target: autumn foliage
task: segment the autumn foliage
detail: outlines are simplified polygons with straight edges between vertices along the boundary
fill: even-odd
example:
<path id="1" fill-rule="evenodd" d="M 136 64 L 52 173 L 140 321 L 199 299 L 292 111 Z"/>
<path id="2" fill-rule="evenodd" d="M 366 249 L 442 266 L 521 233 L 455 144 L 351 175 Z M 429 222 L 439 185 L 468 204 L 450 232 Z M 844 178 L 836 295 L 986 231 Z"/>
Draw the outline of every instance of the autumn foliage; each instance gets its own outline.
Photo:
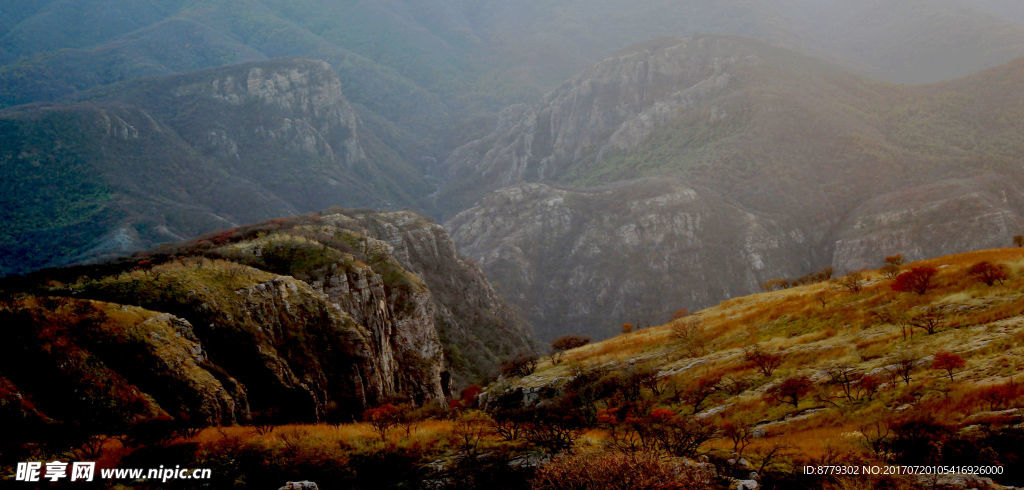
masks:
<path id="1" fill-rule="evenodd" d="M 398 424 L 400 420 L 401 409 L 393 404 L 385 404 L 380 406 L 366 410 L 363 414 L 363 419 L 371 424 L 380 437 L 382 441 L 386 440 L 387 431 Z"/>
<path id="2" fill-rule="evenodd" d="M 813 389 L 813 383 L 806 375 L 789 378 L 778 384 L 770 388 L 766 392 L 766 398 L 771 401 L 792 404 L 794 408 L 798 407 L 799 401 L 805 397 Z"/>
<path id="3" fill-rule="evenodd" d="M 968 274 L 973 277 L 989 286 L 993 285 L 997 282 L 1002 283 L 1007 277 L 1005 268 L 987 261 L 982 261 L 971 266 L 968 270 Z"/>
<path id="4" fill-rule="evenodd" d="M 586 336 L 574 335 L 566 335 L 556 339 L 556 340 L 552 342 L 551 347 L 556 351 L 564 351 L 584 346 L 590 342 L 590 338 Z"/>
<path id="5" fill-rule="evenodd" d="M 957 354 L 944 351 L 940 351 L 935 354 L 931 368 L 937 370 L 942 370 L 946 371 L 949 377 L 950 381 L 953 381 L 953 374 L 955 370 L 965 367 L 966 362 L 962 357 Z"/>
<path id="6" fill-rule="evenodd" d="M 892 290 L 902 292 L 914 292 L 920 295 L 925 294 L 931 285 L 932 278 L 937 274 L 937 270 L 933 267 L 927 266 L 919 266 L 912 269 L 899 275 L 895 280 L 891 286 Z"/>

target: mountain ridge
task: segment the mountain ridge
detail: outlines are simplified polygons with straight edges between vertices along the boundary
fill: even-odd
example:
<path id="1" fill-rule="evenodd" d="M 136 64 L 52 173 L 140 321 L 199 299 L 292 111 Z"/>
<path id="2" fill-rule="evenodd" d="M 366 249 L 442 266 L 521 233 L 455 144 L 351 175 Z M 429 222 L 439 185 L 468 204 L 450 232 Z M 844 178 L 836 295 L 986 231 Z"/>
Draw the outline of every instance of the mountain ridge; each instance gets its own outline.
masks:
<path id="1" fill-rule="evenodd" d="M 325 62 L 295 59 L 252 63 L 188 74 L 143 79 L 91 92 L 70 103 L 20 106 L 0 112 L 4 120 L 5 191 L 8 230 L 5 234 L 5 273 L 145 248 L 161 241 L 178 240 L 235 224 L 347 204 L 358 205 L 373 203 L 386 208 L 412 203 L 426 185 L 418 174 L 382 142 L 360 130 L 362 123 L 343 95 L 339 79 Z M 47 228 L 45 220 L 26 221 L 25 213 L 50 213 L 59 219 L 67 206 L 51 204 L 82 199 L 81 205 L 100 209 L 109 216 L 97 221 L 88 214 L 67 216 L 86 231 L 72 241 Z M 71 192 L 42 186 L 34 190 L 26 183 L 63 167 L 62 186 L 70 181 L 91 183 L 98 190 Z M 55 243 L 55 252 L 32 258 L 33 253 L 22 248 L 38 241 Z M 17 257 L 28 254 L 28 263 Z"/>
<path id="2" fill-rule="evenodd" d="M 537 331 L 553 337 L 557 325 L 601 337 L 613 332 L 599 323 L 658 322 L 680 307 L 705 306 L 739 293 L 756 291 L 760 282 L 779 277 L 797 277 L 828 266 L 844 272 L 876 264 L 883 257 L 897 252 L 916 258 L 1004 244 L 1024 225 L 1024 205 L 1017 197 L 1024 181 L 1016 161 L 1024 149 L 1024 129 L 1013 115 L 1022 108 L 1007 89 L 1024 73 L 1022 59 L 960 80 L 915 87 L 883 83 L 848 74 L 835 65 L 748 39 L 724 36 L 702 36 L 650 43 L 605 60 L 548 94 L 542 102 L 505 122 L 489 136 L 459 148 L 445 164 L 452 183 L 438 197 L 450 209 L 447 224 L 462 249 L 478 259 L 499 288 L 515 283 L 505 294 L 543 289 L 543 282 L 523 279 L 515 270 L 531 270 L 548 258 L 591 248 L 618 258 L 618 264 L 645 264 L 682 253 L 668 245 L 621 254 L 632 247 L 624 237 L 647 222 L 645 240 L 667 245 L 676 232 L 669 221 L 686 200 L 666 191 L 659 216 L 631 212 L 643 202 L 627 184 L 603 203 L 542 205 L 553 196 L 538 197 L 535 205 L 501 199 L 502 188 L 536 183 L 581 191 L 639 177 L 675 181 L 699 190 L 700 199 L 723 205 L 690 208 L 686 217 L 707 226 L 701 233 L 715 238 L 722 229 L 747 230 L 751 220 L 774 232 L 733 237 L 728 256 L 751 273 L 719 274 L 722 265 L 691 264 L 692 270 L 666 262 L 637 274 L 603 272 L 599 254 L 569 259 L 570 269 L 585 271 L 575 284 L 532 299 L 509 297 L 528 313 Z M 573 298 L 588 298 L 623 283 L 619 296 L 637 296 L 634 318 L 620 307 L 581 305 Z M 564 217 L 590 232 L 570 234 L 538 224 Z M 717 240 L 702 244 L 699 236 L 683 240 L 701 250 L 718 249 Z M 572 246 L 550 245 L 547 234 L 578 240 Z"/>

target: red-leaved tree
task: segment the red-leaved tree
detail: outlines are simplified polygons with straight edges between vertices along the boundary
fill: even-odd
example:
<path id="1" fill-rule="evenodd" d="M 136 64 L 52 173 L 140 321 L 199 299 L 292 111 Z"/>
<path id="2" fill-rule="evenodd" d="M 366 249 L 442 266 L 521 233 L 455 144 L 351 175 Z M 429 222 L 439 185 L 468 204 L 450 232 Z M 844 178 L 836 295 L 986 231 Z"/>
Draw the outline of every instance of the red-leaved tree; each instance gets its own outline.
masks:
<path id="1" fill-rule="evenodd" d="M 368 422 L 374 427 L 382 441 L 386 441 L 387 430 L 399 424 L 401 412 L 400 408 L 392 404 L 385 404 L 378 407 L 372 408 L 364 411 L 363 416 L 364 421 Z"/>
<path id="2" fill-rule="evenodd" d="M 912 268 L 912 269 L 897 276 L 891 287 L 894 291 L 905 292 L 914 292 L 920 295 L 925 294 L 931 285 L 931 281 L 937 272 L 934 267 L 926 266 Z"/>
<path id="3" fill-rule="evenodd" d="M 982 261 L 971 266 L 968 270 L 968 274 L 976 278 L 990 287 L 997 282 L 1001 283 L 1008 277 L 1003 266 L 990 263 L 986 261 Z"/>
<path id="4" fill-rule="evenodd" d="M 766 391 L 766 395 L 769 400 L 781 403 L 788 403 L 793 404 L 794 408 L 798 407 L 799 401 L 813 389 L 813 382 L 806 376 L 799 376 L 786 379 L 781 383 L 770 388 Z"/>
<path id="5" fill-rule="evenodd" d="M 933 369 L 946 371 L 951 381 L 953 381 L 953 376 L 954 370 L 964 368 L 967 362 L 962 357 L 957 354 L 944 351 L 940 351 L 935 354 L 931 368 Z"/>

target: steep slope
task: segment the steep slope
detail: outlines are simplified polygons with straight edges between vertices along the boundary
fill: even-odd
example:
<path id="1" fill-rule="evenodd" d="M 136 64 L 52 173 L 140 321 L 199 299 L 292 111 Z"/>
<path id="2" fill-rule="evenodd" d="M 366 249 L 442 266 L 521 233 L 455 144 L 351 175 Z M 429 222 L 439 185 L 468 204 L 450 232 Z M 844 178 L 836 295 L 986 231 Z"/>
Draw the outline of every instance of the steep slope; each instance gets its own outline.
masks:
<path id="1" fill-rule="evenodd" d="M 1024 251 L 1018 248 L 977 251 L 902 265 L 903 274 L 922 267 L 933 273 L 923 294 L 892 288 L 897 282 L 880 271 L 734 299 L 662 325 L 570 350 L 541 361 L 531 375 L 501 380 L 483 395 L 490 410 L 514 414 L 515 407 L 534 409 L 556 406 L 561 417 L 576 417 L 606 431 L 594 434 L 610 447 L 628 448 L 632 430 L 660 430 L 658 415 L 672 414 L 685 434 L 699 434 L 698 426 L 720 437 L 698 443 L 703 451 L 718 455 L 720 472 L 743 479 L 758 479 L 769 488 L 841 488 L 842 476 L 807 475 L 801 465 L 833 460 L 838 464 L 1003 465 L 1003 473 L 988 475 L 1003 485 L 1020 485 L 1024 478 L 1020 468 L 1024 391 L 1019 381 L 1024 333 Z M 985 487 L 959 476 L 911 475 L 909 487 L 952 484 L 947 488 Z M 979 263 L 988 263 L 1005 275 L 988 285 L 971 271 Z M 857 488 L 886 488 L 867 474 L 854 477 Z M 736 461 L 742 457 L 759 469 L 759 476 L 748 477 L 752 468 Z"/>
<path id="2" fill-rule="evenodd" d="M 623 322 L 645 325 L 668 320 L 672 311 L 743 294 L 767 277 L 775 277 L 796 270 L 809 269 L 814 258 L 792 253 L 794 249 L 807 250 L 809 242 L 765 215 L 756 216 L 712 190 L 692 186 L 677 178 L 665 179 L 644 179 L 598 188 L 578 190 L 539 184 L 524 184 L 502 189 L 486 197 L 478 206 L 459 214 L 447 223 L 463 253 L 478 258 L 502 295 L 522 308 L 539 338 L 549 340 L 574 331 L 604 338 L 615 333 Z"/>
<path id="3" fill-rule="evenodd" d="M 1019 155 L 1024 153 L 1024 128 L 1018 123 L 1021 108 L 1011 89 L 1024 71 L 1018 61 L 954 82 L 911 88 L 872 82 L 815 59 L 742 38 L 703 36 L 643 44 L 599 63 L 549 94 L 540 104 L 508 116 L 490 136 L 456 149 L 445 165 L 452 183 L 437 200 L 451 211 L 476 203 L 447 222 L 460 248 L 478 259 L 492 279 L 519 305 L 540 333 L 578 331 L 603 336 L 623 322 L 664 320 L 679 307 L 705 306 L 738 293 L 755 291 L 759 283 L 777 277 L 796 277 L 829 265 L 844 271 L 876 264 L 883 256 L 902 252 L 914 258 L 1004 244 L 1024 225 Z M 572 255 L 581 275 L 551 294 L 528 296 L 520 292 L 544 290 L 545 280 L 520 271 L 543 270 L 547 259 Z M 604 198 L 552 201 L 553 192 L 490 191 L 526 181 L 572 188 L 558 191 Z M 688 186 L 696 197 L 683 215 L 697 223 L 683 239 L 677 229 L 679 190 L 658 180 Z M 618 304 L 578 300 L 598 296 L 613 284 L 639 299 L 637 308 L 628 313 Z M 647 264 L 633 278 L 602 270 L 609 252 L 619 264 Z M 699 252 L 717 250 L 727 266 Z M 564 222 L 577 232 L 541 224 Z M 635 230 L 638 247 L 627 244 Z M 548 239 L 564 235 L 569 243 Z M 667 289 L 673 296 L 653 294 Z"/>
<path id="4" fill-rule="evenodd" d="M 380 142 L 362 132 L 360 120 L 343 96 L 340 82 L 326 63 L 306 60 L 284 60 L 235 66 L 176 76 L 140 80 L 83 95 L 81 101 L 65 104 L 24 106 L 0 112 L 0 160 L 4 161 L 3 196 L 2 272 L 11 273 L 114 253 L 123 253 L 241 223 L 340 205 L 398 206 L 411 204 L 425 191 L 420 175 Z"/>
<path id="5" fill-rule="evenodd" d="M 336 212 L 267 222 L 217 233 L 199 241 L 177 245 L 116 262 L 45 271 L 4 285 L 0 314 L 11 341 L 5 343 L 0 376 L 5 384 L 5 418 L 18 417 L 36 429 L 43 425 L 112 431 L 163 420 L 192 425 L 227 424 L 256 421 L 302 421 L 349 420 L 369 407 L 397 398 L 416 404 L 446 404 L 452 382 L 460 386 L 490 374 L 500 359 L 534 349 L 529 332 L 511 316 L 479 272 L 459 259 L 442 228 L 413 213 Z M 49 376 L 61 388 L 39 383 L 39 376 Z M 14 396 L 25 403 L 9 405 Z"/>
<path id="6" fill-rule="evenodd" d="M 484 379 L 497 371 L 501 363 L 516 355 L 531 352 L 536 348 L 532 333 L 515 312 L 499 297 L 477 264 L 462 259 L 456 249 L 453 241 L 443 227 L 411 212 L 393 213 L 357 213 L 352 215 L 353 222 L 345 225 L 387 243 L 391 248 L 391 252 L 404 267 L 422 278 L 434 297 L 435 312 L 434 317 L 454 384 L 464 385 Z"/>

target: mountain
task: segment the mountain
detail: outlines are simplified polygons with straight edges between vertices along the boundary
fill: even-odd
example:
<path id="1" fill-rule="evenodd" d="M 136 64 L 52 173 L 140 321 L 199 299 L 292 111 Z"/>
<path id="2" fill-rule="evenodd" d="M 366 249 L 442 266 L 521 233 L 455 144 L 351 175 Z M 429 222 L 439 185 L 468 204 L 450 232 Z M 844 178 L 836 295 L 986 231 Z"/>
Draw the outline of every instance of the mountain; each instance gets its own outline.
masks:
<path id="1" fill-rule="evenodd" d="M 340 205 L 414 209 L 438 217 L 452 214 L 474 203 L 448 192 L 451 202 L 431 200 L 445 180 L 443 163 L 454 148 L 487 135 L 494 122 L 514 116 L 518 103 L 535 103 L 540 94 L 610 54 L 654 37 L 713 32 L 749 36 L 780 46 L 814 53 L 849 69 L 894 81 L 933 81 L 963 75 L 1007 61 L 1023 51 L 1024 28 L 1014 21 L 1012 9 L 997 2 L 960 0 L 881 2 L 806 1 L 680 2 L 535 2 L 504 3 L 480 0 L 453 2 L 372 2 L 193 0 L 130 2 L 123 0 L 0 2 L 0 104 L 4 110 L 6 148 L 19 148 L 4 182 L 19 190 L 4 189 L 5 194 L 32 197 L 11 205 L 11 229 L 0 233 L 0 273 L 23 271 L 184 238 L 220 227 Z M 198 84 L 205 77 L 247 78 L 239 72 L 256 66 L 279 67 L 297 58 L 325 60 L 337 79 L 324 73 L 310 79 L 340 88 L 337 105 L 359 141 L 351 156 L 332 146 L 330 153 L 299 151 L 303 144 L 226 135 L 242 146 L 237 159 L 258 158 L 281 163 L 258 176 L 218 170 L 233 158 L 230 140 L 219 150 L 210 124 L 233 124 L 249 130 L 258 118 L 245 103 L 229 111 L 207 102 L 208 89 L 177 93 L 174 84 Z M 113 117 L 140 128 L 150 118 L 162 126 L 150 152 L 116 148 L 109 135 L 92 131 Z M 58 196 L 33 171 L 35 147 L 60 149 L 53 158 L 66 159 L 67 145 L 78 163 L 63 163 L 56 185 L 69 187 L 68 197 Z M 161 171 L 156 189 L 138 189 L 148 200 L 122 199 L 127 180 L 147 175 L 137 167 L 170 169 L 171 183 Z M 313 170 L 312 183 L 269 184 L 267 174 L 305 175 L 318 161 L 351 159 L 345 171 Z M 91 167 L 94 158 L 130 168 L 122 173 Z M 50 221 L 60 234 L 51 250 L 34 245 L 59 235 L 46 230 Z M 845 97 L 840 90 L 817 95 L 826 100 Z M 161 161 L 165 153 L 183 156 L 174 162 Z M 63 178 L 78 173 L 67 165 L 96 175 Z M 121 228 L 125 220 L 154 222 Z M 235 175 L 255 182 L 260 188 L 235 181 Z M 309 114 L 278 114 L 292 121 Z M 604 181 L 580 174 L 589 184 Z M 254 160 L 241 167 L 264 166 Z"/>
<path id="2" fill-rule="evenodd" d="M 450 183 L 437 200 L 453 214 L 447 224 L 461 251 L 477 258 L 499 290 L 523 310 L 539 333 L 548 338 L 571 331 L 606 337 L 622 322 L 663 322 L 675 309 L 707 306 L 736 294 L 754 292 L 760 283 L 778 277 L 796 277 L 830 266 L 843 272 L 877 264 L 884 256 L 900 252 L 914 258 L 1004 244 L 1023 226 L 1019 156 L 1024 153 L 1024 129 L 1015 115 L 1024 110 L 1011 89 L 1024 73 L 1021 60 L 960 80 L 916 87 L 886 84 L 859 77 L 826 62 L 748 39 L 715 35 L 654 41 L 626 50 L 588 69 L 550 93 L 536 106 L 508 112 L 492 134 L 455 150 L 444 165 Z M 564 259 L 572 272 L 553 279 L 546 272 Z"/>
<path id="3" fill-rule="evenodd" d="M 562 351 L 542 360 L 533 372 L 507 377 L 489 386 L 481 399 L 490 412 L 512 424 L 520 412 L 554 410 L 562 417 L 586 420 L 585 426 L 602 428 L 600 439 L 607 451 L 651 451 L 654 447 L 712 462 L 726 482 L 714 488 L 737 488 L 740 480 L 756 480 L 757 488 L 884 488 L 888 487 L 997 488 L 1024 483 L 1020 465 L 1022 385 L 1019 380 L 1024 314 L 1021 292 L 1024 252 L 1019 248 L 976 251 L 903 265 L 892 274 L 930 273 L 921 294 L 898 286 L 903 281 L 879 270 L 731 300 L 656 327 L 625 333 L 604 341 Z M 1007 470 L 1002 474 L 905 475 L 901 476 L 811 474 L 803 468 L 830 460 L 885 465 L 1002 464 Z M 999 271 L 987 280 L 971 270 Z"/>
<path id="4" fill-rule="evenodd" d="M 161 75 L 282 57 L 307 57 L 325 60 L 336 69 L 360 115 L 411 163 L 429 165 L 455 146 L 480 135 L 479 130 L 506 104 L 529 101 L 574 73 L 620 49 L 661 36 L 684 36 L 705 33 L 742 35 L 817 54 L 889 80 L 904 82 L 929 82 L 961 76 L 1013 59 L 1024 49 L 1024 27 L 1014 20 L 1015 10 L 992 0 L 902 0 L 898 2 L 865 2 L 789 0 L 752 0 L 712 3 L 690 0 L 680 2 L 607 0 L 599 2 L 572 1 L 555 4 L 533 0 L 516 3 L 475 0 L 454 2 L 394 0 L 379 2 L 180 0 L 166 2 L 114 0 L 56 0 L 39 2 L 6 1 L 0 4 L 0 104 L 6 105 L 55 100 L 88 88 L 144 76 Z"/>
<path id="5" fill-rule="evenodd" d="M 534 349 L 529 331 L 507 310 L 478 270 L 460 259 L 442 228 L 411 212 L 332 211 L 220 231 L 205 238 L 102 264 L 49 270 L 4 282 L 0 316 L 8 330 L 0 368 L 5 422 L 33 431 L 53 428 L 118 431 L 130 426 L 170 421 L 198 426 L 255 422 L 350 420 L 365 409 L 398 398 L 414 404 L 447 404 L 452 387 L 474 382 L 495 371 L 501 359 Z"/>
<path id="6" fill-rule="evenodd" d="M 3 163 L 2 221 L 6 224 L 0 238 L 0 271 L 10 273 L 113 254 L 120 254 L 252 221 L 322 209 L 334 205 L 394 207 L 415 205 L 428 187 L 419 172 L 362 128 L 362 122 L 344 97 L 339 79 L 325 62 L 296 59 L 252 63 L 180 75 L 142 79 L 80 95 L 74 102 L 20 106 L 0 112 L 0 159 Z"/>

